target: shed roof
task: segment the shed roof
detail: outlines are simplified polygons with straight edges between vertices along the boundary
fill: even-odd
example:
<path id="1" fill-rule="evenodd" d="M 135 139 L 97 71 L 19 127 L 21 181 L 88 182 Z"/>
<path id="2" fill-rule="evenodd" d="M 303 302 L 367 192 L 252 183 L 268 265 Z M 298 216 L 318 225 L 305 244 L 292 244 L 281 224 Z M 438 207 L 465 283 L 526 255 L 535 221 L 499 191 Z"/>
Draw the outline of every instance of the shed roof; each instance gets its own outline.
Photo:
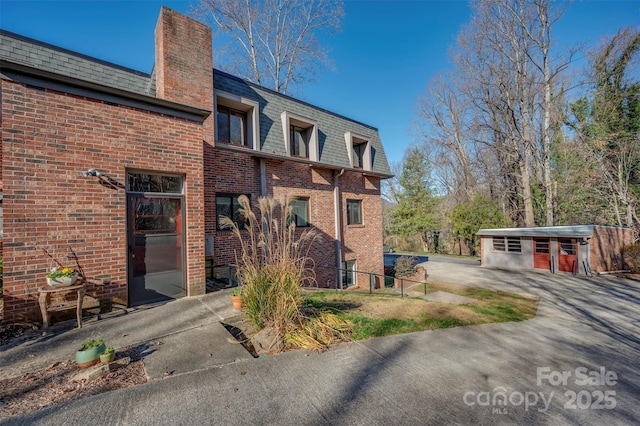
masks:
<path id="1" fill-rule="evenodd" d="M 589 237 L 593 234 L 594 228 L 598 225 L 576 225 L 574 226 L 533 227 L 529 228 L 508 228 L 486 229 L 482 229 L 477 232 L 477 235 L 482 236 L 516 236 L 567 237 Z"/>

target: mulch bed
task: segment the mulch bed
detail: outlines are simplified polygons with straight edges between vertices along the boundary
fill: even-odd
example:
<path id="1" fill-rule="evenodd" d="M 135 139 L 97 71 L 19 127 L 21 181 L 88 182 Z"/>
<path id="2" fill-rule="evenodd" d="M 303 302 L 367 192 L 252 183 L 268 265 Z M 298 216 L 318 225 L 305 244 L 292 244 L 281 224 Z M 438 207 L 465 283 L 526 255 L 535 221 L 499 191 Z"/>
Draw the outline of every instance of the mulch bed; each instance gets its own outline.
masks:
<path id="1" fill-rule="evenodd" d="M 147 382 L 147 377 L 145 372 L 141 355 L 146 347 L 140 346 L 122 350 L 117 352 L 117 358 L 131 357 L 131 362 L 127 365 L 91 381 L 84 380 L 75 383 L 71 380 L 80 372 L 75 362 L 70 360 L 58 362 L 42 370 L 28 373 L 8 379 L 0 380 L 0 418 L 4 418 L 23 414 L 54 405 L 113 390 L 142 384 Z M 7 335 L 16 330 L 9 330 L 5 328 L 2 332 Z"/>

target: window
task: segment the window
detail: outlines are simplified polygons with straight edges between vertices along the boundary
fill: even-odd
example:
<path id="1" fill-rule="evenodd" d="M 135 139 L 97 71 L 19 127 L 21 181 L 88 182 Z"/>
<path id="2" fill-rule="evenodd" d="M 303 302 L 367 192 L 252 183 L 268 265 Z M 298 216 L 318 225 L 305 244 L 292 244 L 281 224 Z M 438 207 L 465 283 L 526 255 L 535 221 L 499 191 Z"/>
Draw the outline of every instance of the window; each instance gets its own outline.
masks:
<path id="1" fill-rule="evenodd" d="M 307 158 L 312 161 L 319 161 L 318 132 L 316 121 L 285 111 L 281 114 L 282 126 L 287 156 Z"/>
<path id="2" fill-rule="evenodd" d="M 308 158 L 309 156 L 309 150 L 308 143 L 309 145 L 308 129 L 303 128 L 291 125 L 290 128 L 290 155 Z"/>
<path id="3" fill-rule="evenodd" d="M 356 264 L 354 260 L 350 261 L 342 262 L 342 288 L 347 288 L 356 284 Z"/>
<path id="4" fill-rule="evenodd" d="M 217 228 L 219 230 L 230 230 L 220 225 L 222 217 L 227 217 L 232 219 L 240 229 L 244 229 L 247 220 L 240 210 L 241 206 L 239 202 L 239 197 L 242 195 L 228 194 L 216 194 L 216 206 Z"/>
<path id="5" fill-rule="evenodd" d="M 577 240 L 571 239 L 561 239 L 559 240 L 560 246 L 560 254 L 564 255 L 568 255 L 575 256 L 577 252 L 576 241 Z"/>
<path id="6" fill-rule="evenodd" d="M 217 110 L 217 123 L 218 127 L 217 131 L 218 137 L 218 142 L 245 146 L 247 145 L 246 130 L 246 112 L 235 110 L 222 105 L 218 105 Z"/>
<path id="7" fill-rule="evenodd" d="M 353 146 L 353 166 L 356 168 L 363 168 L 364 162 L 363 163 L 363 158 L 367 144 L 365 143 L 354 143 Z"/>
<path id="8" fill-rule="evenodd" d="M 289 221 L 295 223 L 296 227 L 309 227 L 309 198 L 296 198 L 291 201 L 292 212 Z"/>
<path id="9" fill-rule="evenodd" d="M 521 252 L 521 241 L 520 237 L 507 237 L 507 251 L 510 252 Z"/>
<path id="10" fill-rule="evenodd" d="M 549 244 L 549 240 L 535 240 L 535 252 L 537 253 L 546 254 L 550 253 Z"/>
<path id="11" fill-rule="evenodd" d="M 128 192 L 142 192 L 171 193 L 182 194 L 182 178 L 178 176 L 174 176 L 140 173 L 130 173 L 128 176 Z"/>
<path id="12" fill-rule="evenodd" d="M 216 142 L 221 143 L 239 146 L 244 146 L 259 150 L 259 103 L 250 99 L 222 91 L 217 90 L 214 92 L 215 102 L 216 132 Z"/>
<path id="13" fill-rule="evenodd" d="M 344 134 L 345 138 L 346 146 L 349 158 L 349 163 L 350 167 L 362 169 L 369 172 L 372 168 L 373 150 L 369 141 L 369 138 L 363 135 L 359 135 L 352 132 L 347 132 Z"/>
<path id="14" fill-rule="evenodd" d="M 521 253 L 521 241 L 520 237 L 493 237 L 493 250 L 496 251 L 517 253 Z"/>
<path id="15" fill-rule="evenodd" d="M 360 200 L 347 200 L 346 204 L 347 212 L 347 225 L 362 225 L 362 206 Z"/>

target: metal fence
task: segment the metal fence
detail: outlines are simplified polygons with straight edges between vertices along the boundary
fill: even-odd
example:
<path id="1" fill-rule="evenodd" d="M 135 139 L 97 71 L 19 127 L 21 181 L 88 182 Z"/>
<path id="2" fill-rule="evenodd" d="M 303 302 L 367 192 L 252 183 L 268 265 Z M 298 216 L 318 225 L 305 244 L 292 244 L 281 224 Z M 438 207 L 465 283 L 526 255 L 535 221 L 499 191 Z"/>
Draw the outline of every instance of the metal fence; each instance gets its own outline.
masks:
<path id="1" fill-rule="evenodd" d="M 328 283 L 327 287 L 306 287 L 320 290 L 353 292 L 390 295 L 403 297 L 408 295 L 408 291 L 413 287 L 422 284 L 421 293 L 427 294 L 426 281 L 428 277 L 427 269 L 422 267 L 425 276 L 398 277 L 350 269 L 341 269 L 324 266 L 316 266 L 316 268 L 329 269 L 334 271 L 334 276 L 341 278 Z M 208 265 L 207 276 L 207 291 L 214 291 L 237 286 L 238 281 L 235 275 L 236 271 L 235 265 Z M 346 279 L 350 274 L 353 278 L 353 285 L 348 285 L 350 280 Z"/>
<path id="2" fill-rule="evenodd" d="M 421 293 L 427 294 L 427 288 L 426 281 L 428 277 L 427 268 L 420 268 L 424 270 L 424 276 L 419 278 L 414 275 L 410 277 L 398 277 L 387 275 L 377 274 L 366 271 L 361 271 L 350 269 L 323 267 L 319 268 L 331 269 L 337 272 L 336 276 L 342 277 L 331 287 L 318 287 L 318 290 L 332 290 L 338 292 L 354 292 L 374 294 L 383 294 L 403 297 L 408 295 L 408 292 L 411 288 L 422 284 Z M 355 277 L 353 285 L 348 285 L 349 279 L 345 277 L 351 274 Z"/>

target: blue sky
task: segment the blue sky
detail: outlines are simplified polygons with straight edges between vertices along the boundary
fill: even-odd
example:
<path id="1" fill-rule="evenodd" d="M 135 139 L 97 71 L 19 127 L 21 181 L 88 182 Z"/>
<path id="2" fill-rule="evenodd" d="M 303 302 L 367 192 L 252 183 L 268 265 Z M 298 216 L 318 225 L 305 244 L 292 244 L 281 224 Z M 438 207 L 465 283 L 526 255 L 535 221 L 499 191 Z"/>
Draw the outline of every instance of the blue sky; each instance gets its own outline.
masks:
<path id="1" fill-rule="evenodd" d="M 417 96 L 424 91 L 431 77 L 449 66 L 447 55 L 461 26 L 471 18 L 467 1 L 346 1 L 343 32 L 324 39 L 330 48 L 336 70 L 323 72 L 316 82 L 298 89 L 295 97 L 378 128 L 390 162 L 399 162 L 407 146 L 413 142 L 410 129 Z M 187 14 L 191 1 L 14 1 L 0 0 L 0 28 L 144 72 L 150 72 L 154 61 L 153 33 L 161 4 Z M 621 26 L 640 26 L 640 1 L 575 1 L 567 4 L 567 12 L 554 28 L 554 35 L 560 46 L 568 47 L 583 42 L 588 46 L 597 45 L 603 36 L 614 34 Z"/>

